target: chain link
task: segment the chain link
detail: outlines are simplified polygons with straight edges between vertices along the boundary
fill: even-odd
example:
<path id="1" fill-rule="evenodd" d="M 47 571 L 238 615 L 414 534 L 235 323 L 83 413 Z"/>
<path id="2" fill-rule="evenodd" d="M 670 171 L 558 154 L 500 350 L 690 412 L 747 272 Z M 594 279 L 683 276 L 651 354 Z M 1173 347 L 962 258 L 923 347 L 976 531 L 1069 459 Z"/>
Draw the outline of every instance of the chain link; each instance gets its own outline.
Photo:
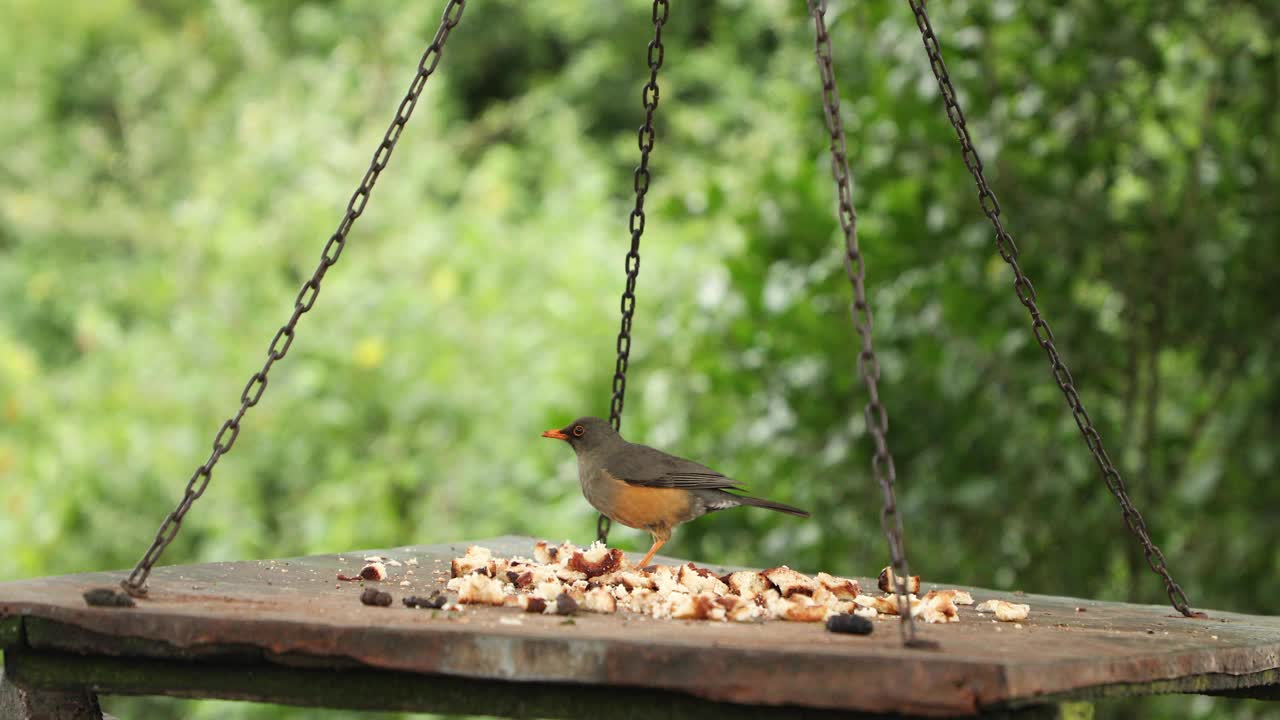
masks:
<path id="1" fill-rule="evenodd" d="M 324 246 L 320 261 L 312 275 L 303 285 L 295 300 L 293 312 L 286 323 L 276 333 L 269 346 L 266 360 L 261 369 L 253 374 L 240 395 L 240 407 L 233 417 L 225 421 L 215 436 L 210 456 L 193 474 L 178 505 L 164 520 L 149 548 L 122 585 L 125 591 L 134 596 L 145 595 L 147 579 L 154 565 L 179 532 L 183 519 L 193 504 L 206 490 L 214 467 L 222 456 L 231 450 L 239 434 L 242 420 L 248 410 L 259 402 L 267 386 L 268 374 L 275 363 L 285 357 L 295 337 L 297 322 L 314 306 L 322 279 L 339 258 L 346 244 L 348 231 L 363 212 L 375 183 L 388 162 L 395 146 L 416 105 L 428 79 L 436 69 L 449 34 L 460 21 L 466 5 L 466 0 L 450 0 L 444 10 L 441 23 L 432 41 L 420 59 L 415 76 L 380 144 L 374 154 L 369 168 L 351 197 L 339 225 Z"/>
<path id="2" fill-rule="evenodd" d="M 1162 578 L 1172 606 L 1186 617 L 1205 618 L 1205 613 L 1192 610 L 1184 592 L 1171 576 L 1163 554 L 1150 538 L 1145 522 L 1129 497 L 1123 479 L 1105 449 L 1102 440 L 1080 398 L 1070 372 L 1055 345 L 1053 333 L 1037 305 L 1034 287 L 1020 266 L 1018 249 L 1012 237 L 1003 226 L 1000 206 L 984 175 L 982 161 L 973 143 L 953 85 L 943 60 L 939 43 L 934 33 L 922 0 L 907 0 L 915 17 L 932 70 L 938 84 L 947 114 L 960 143 L 964 163 L 975 180 L 981 208 L 995 230 L 997 252 L 1013 271 L 1015 294 L 1031 316 L 1034 338 L 1047 355 L 1054 379 L 1064 396 L 1077 426 L 1102 474 L 1106 486 L 1119 502 L 1127 525 L 1140 542 L 1150 568 Z"/>
<path id="3" fill-rule="evenodd" d="M 825 21 L 826 0 L 808 0 L 809 11 L 815 25 L 815 52 L 822 83 L 823 110 L 830 136 L 831 167 L 838 194 L 838 217 L 845 241 L 844 265 L 854 296 L 851 311 L 853 324 L 862 341 L 858 358 L 858 371 L 867 389 L 869 398 L 864 410 L 866 428 L 874 442 L 873 473 L 882 491 L 881 525 L 887 539 L 896 582 L 894 588 L 900 612 L 900 631 L 904 645 L 912 647 L 936 647 L 936 644 L 917 638 L 905 584 L 910 576 L 904 543 L 903 520 L 897 511 L 895 493 L 896 471 L 887 440 L 888 416 L 878 392 L 880 369 L 873 347 L 872 335 L 873 319 L 866 297 L 864 277 L 864 263 L 858 244 L 856 229 L 856 215 L 852 199 L 845 138 L 840 115 L 840 101 L 834 73 L 830 40 Z"/>
<path id="4" fill-rule="evenodd" d="M 642 101 L 645 112 L 644 124 L 638 129 L 638 144 L 640 152 L 640 164 L 634 169 L 633 186 L 635 194 L 634 208 L 629 216 L 630 248 L 625 257 L 626 285 L 620 301 L 621 323 L 616 345 L 617 356 L 612 384 L 610 422 L 615 430 L 620 430 L 626 387 L 626 377 L 631 346 L 631 329 L 636 300 L 635 292 L 640 263 L 639 247 L 646 220 L 644 202 L 650 183 L 649 157 L 655 142 L 654 116 L 659 101 L 658 72 L 662 66 L 665 52 L 662 40 L 662 30 L 669 17 L 669 0 L 654 0 L 651 15 L 655 37 L 648 43 L 647 58 L 650 75 L 642 90 Z M 597 540 L 606 544 L 612 522 L 602 514 L 597 519 Z"/>

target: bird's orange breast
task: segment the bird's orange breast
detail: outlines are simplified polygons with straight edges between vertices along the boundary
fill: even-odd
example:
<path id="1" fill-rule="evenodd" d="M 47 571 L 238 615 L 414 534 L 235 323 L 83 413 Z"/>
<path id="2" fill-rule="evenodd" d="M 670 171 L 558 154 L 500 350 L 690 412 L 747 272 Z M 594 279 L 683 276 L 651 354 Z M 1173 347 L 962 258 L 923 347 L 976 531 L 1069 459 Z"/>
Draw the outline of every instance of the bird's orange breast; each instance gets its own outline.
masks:
<path id="1" fill-rule="evenodd" d="M 689 519 L 691 499 L 687 490 L 672 488 L 656 488 L 632 485 L 607 474 L 604 481 L 609 486 L 604 494 L 610 507 L 605 509 L 605 514 L 621 524 L 638 529 L 647 529 L 656 527 L 670 528 Z"/>

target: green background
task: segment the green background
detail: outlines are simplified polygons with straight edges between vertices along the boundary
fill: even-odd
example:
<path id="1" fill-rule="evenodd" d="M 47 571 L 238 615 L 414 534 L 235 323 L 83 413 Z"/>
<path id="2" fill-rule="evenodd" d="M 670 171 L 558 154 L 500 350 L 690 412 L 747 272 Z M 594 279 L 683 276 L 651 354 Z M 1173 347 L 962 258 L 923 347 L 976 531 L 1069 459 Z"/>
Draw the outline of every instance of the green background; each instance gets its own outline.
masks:
<path id="1" fill-rule="evenodd" d="M 238 399 L 357 183 L 438 21 L 442 2 L 0 1 L 0 580 L 132 566 Z M 320 299 L 164 562 L 262 558 L 521 533 L 588 542 L 596 516 L 579 494 L 571 452 L 537 435 L 580 414 L 607 415 L 649 21 L 648 3 L 476 1 L 469 7 Z M 1280 4 L 1261 2 L 953 2 L 929 4 L 986 170 L 1083 398 L 1178 579 L 1198 607 L 1280 613 L 1280 486 L 1271 478 L 1278 464 L 1280 225 Z M 628 437 L 703 460 L 767 496 L 814 510 L 810 522 L 759 511 L 727 511 L 679 529 L 667 551 L 710 561 L 870 574 L 886 563 L 859 384 L 810 28 L 801 1 L 675 2 L 668 28 L 624 430 Z M 994 247 L 905 3 L 833 2 L 830 15 L 886 405 L 913 570 L 931 580 L 1158 604 L 1165 600 L 1080 439 Z M 1180 696 L 1099 704 L 1098 716 L 1263 717 L 1274 705 Z M 319 717 L 316 712 L 248 705 L 107 699 L 121 717 Z M 612 538 L 630 551 L 647 548 L 647 536 L 620 527 Z"/>

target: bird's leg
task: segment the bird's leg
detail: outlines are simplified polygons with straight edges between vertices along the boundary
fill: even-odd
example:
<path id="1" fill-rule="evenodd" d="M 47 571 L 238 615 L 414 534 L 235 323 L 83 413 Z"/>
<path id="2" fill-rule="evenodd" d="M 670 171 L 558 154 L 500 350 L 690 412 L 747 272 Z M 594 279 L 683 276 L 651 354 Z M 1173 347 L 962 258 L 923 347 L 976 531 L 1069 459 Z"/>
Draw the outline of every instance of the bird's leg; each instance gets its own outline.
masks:
<path id="1" fill-rule="evenodd" d="M 642 568 L 648 566 L 652 558 L 665 542 L 665 540 L 655 540 L 652 546 L 638 566 Z"/>
<path id="2" fill-rule="evenodd" d="M 642 568 L 648 566 L 652 558 L 671 536 L 671 530 L 668 528 L 651 528 L 650 531 L 654 541 L 650 549 L 638 566 Z"/>

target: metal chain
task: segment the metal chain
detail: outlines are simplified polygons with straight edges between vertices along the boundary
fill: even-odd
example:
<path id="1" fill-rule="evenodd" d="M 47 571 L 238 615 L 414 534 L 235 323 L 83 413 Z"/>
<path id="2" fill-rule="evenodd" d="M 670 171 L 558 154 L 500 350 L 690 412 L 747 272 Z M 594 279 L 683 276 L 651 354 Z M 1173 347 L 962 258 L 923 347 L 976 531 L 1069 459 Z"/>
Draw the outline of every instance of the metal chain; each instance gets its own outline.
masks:
<path id="1" fill-rule="evenodd" d="M 840 115 L 840 102 L 833 67 L 830 39 L 825 22 L 826 0 L 808 0 L 809 11 L 815 26 L 815 52 L 822 83 L 823 108 L 830 137 L 831 166 L 838 194 L 838 216 L 845 240 L 844 265 L 855 297 L 851 307 L 852 322 L 863 344 L 858 357 L 858 370 L 868 391 L 869 399 L 864 409 L 866 427 L 874 442 L 873 473 L 882 491 L 881 525 L 887 539 L 895 578 L 894 589 L 900 611 L 900 630 L 904 646 L 929 647 L 936 645 L 918 638 L 909 605 L 906 583 L 910 576 L 904 543 L 902 516 L 897 512 L 894 488 L 896 477 L 894 462 L 887 442 L 888 422 L 887 410 L 879 398 L 878 385 L 880 371 L 872 340 L 872 313 L 866 299 L 864 276 L 864 263 L 858 244 L 856 229 L 856 215 L 852 200 L 845 138 Z"/>
<path id="2" fill-rule="evenodd" d="M 1150 538 L 1145 522 L 1129 497 L 1120 474 L 1104 448 L 1102 440 L 1083 405 L 1070 373 L 1054 343 L 1054 336 L 1037 305 L 1035 290 L 1018 262 L 1019 252 L 1013 239 L 1003 226 L 1000 206 L 983 173 L 983 163 L 973 143 L 953 85 L 943 60 L 939 44 L 921 0 L 907 0 L 913 13 L 942 96 L 947 114 L 961 144 L 963 161 L 976 182 L 981 207 L 996 232 L 996 245 L 999 255 L 1012 268 L 1016 295 L 1031 315 L 1033 332 L 1038 343 L 1046 352 L 1054 378 L 1062 393 L 1109 490 L 1119 501 L 1126 523 L 1142 545 L 1148 564 L 1163 580 L 1172 606 L 1187 617 L 1206 618 L 1205 613 L 1192 610 L 1184 592 L 1171 576 L 1163 554 Z"/>
<path id="3" fill-rule="evenodd" d="M 269 372 L 275 363 L 285 357 L 295 337 L 296 326 L 303 315 L 312 309 L 318 295 L 321 281 L 329 270 L 338 260 L 345 246 L 348 233 L 356 219 L 363 213 L 374 185 L 388 162 L 399 138 L 415 107 L 428 79 L 436 69 L 449 34 L 459 22 L 465 9 L 466 0 L 449 0 L 436 34 L 419 61 L 417 71 L 361 182 L 351 197 L 340 223 L 323 248 L 320 261 L 311 278 L 304 283 L 296 298 L 292 315 L 276 333 L 269 346 L 266 360 L 261 369 L 252 375 L 240 396 L 240 407 L 233 417 L 225 421 L 215 436 L 210 456 L 192 475 L 176 508 L 166 517 L 149 548 L 122 585 L 125 591 L 134 596 L 146 595 L 145 583 L 154 565 L 179 532 L 184 517 L 194 503 L 206 490 L 214 467 L 222 456 L 231 450 L 239 434 L 242 420 L 248 410 L 259 402 L 266 387 Z"/>
<path id="4" fill-rule="evenodd" d="M 662 41 L 662 30 L 669 17 L 669 0 L 653 0 L 651 16 L 654 27 L 654 39 L 648 43 L 647 57 L 650 76 L 642 91 L 642 100 L 645 113 L 644 123 L 638 130 L 640 161 L 634 172 L 633 181 L 635 204 L 629 218 L 630 248 L 625 257 L 626 285 L 621 298 L 621 323 L 616 345 L 617 356 L 612 384 L 610 421 L 615 431 L 620 430 L 624 401 L 631 340 L 630 334 L 635 306 L 635 292 L 640 263 L 639 247 L 645 224 L 644 200 L 650 184 L 649 158 L 655 142 L 654 116 L 659 101 L 658 72 L 664 61 L 664 47 Z M 597 520 L 597 540 L 606 544 L 612 522 L 602 514 Z"/>

